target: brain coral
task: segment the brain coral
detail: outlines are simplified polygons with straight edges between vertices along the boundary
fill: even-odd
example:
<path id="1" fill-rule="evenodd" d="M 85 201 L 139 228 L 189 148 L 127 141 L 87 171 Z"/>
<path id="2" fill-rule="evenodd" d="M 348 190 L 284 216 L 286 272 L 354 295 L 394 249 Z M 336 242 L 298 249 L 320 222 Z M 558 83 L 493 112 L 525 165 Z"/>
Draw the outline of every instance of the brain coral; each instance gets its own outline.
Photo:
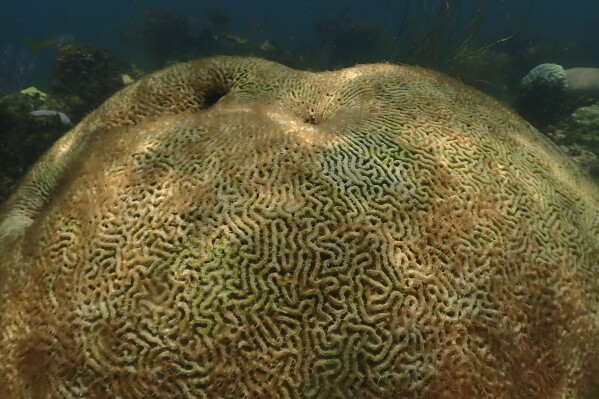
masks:
<path id="1" fill-rule="evenodd" d="M 219 57 L 178 65 L 156 73 L 120 91 L 60 140 L 35 166 L 3 208 L 0 227 L 0 391 L 11 398 L 591 398 L 598 394 L 599 352 L 599 190 L 570 160 L 524 121 L 492 99 L 434 72 L 404 66 L 367 65 L 326 73 L 301 72 L 259 59 Z"/>

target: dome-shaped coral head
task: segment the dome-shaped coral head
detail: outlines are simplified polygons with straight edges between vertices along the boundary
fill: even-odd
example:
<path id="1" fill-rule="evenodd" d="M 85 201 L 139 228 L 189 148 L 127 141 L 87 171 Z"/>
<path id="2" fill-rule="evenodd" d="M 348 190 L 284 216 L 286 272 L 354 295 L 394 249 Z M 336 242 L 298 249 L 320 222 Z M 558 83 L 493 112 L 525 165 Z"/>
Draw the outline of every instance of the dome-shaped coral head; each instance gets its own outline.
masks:
<path id="1" fill-rule="evenodd" d="M 67 134 L 39 161 L 6 204 L 0 220 L 0 391 L 9 398 L 590 398 L 597 394 L 599 363 L 599 190 L 568 158 L 529 125 L 498 102 L 441 75 L 418 68 L 388 65 L 367 65 L 326 73 L 300 72 L 257 58 L 213 58 L 166 68 L 123 89 Z"/>
<path id="2" fill-rule="evenodd" d="M 558 64 L 544 63 L 546 64 L 541 64 L 532 69 L 521 81 L 521 90 L 526 92 L 543 89 L 549 92 L 554 92 L 558 95 L 564 95 L 568 87 L 566 74 L 564 68 Z"/>
<path id="3" fill-rule="evenodd" d="M 546 63 L 537 66 L 530 71 L 521 81 L 519 93 L 515 104 L 518 111 L 521 115 L 536 126 L 541 128 L 554 121 L 566 112 L 568 108 L 566 105 L 569 95 L 567 73 L 561 65 Z"/>

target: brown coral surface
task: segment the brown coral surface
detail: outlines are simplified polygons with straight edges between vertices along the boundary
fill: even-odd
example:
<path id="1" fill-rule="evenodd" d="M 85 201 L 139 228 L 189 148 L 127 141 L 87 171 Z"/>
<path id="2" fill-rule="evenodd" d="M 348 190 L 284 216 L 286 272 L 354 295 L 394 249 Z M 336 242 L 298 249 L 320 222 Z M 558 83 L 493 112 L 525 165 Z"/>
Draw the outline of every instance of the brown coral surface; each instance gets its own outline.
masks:
<path id="1" fill-rule="evenodd" d="M 170 67 L 124 88 L 68 133 L 39 161 L 5 205 L 0 220 L 0 392 L 7 398 L 588 398 L 598 393 L 599 353 L 599 188 L 550 142 L 500 103 L 441 75 L 417 68 L 388 65 L 367 65 L 326 73 L 300 72 L 260 59 L 217 57 Z"/>

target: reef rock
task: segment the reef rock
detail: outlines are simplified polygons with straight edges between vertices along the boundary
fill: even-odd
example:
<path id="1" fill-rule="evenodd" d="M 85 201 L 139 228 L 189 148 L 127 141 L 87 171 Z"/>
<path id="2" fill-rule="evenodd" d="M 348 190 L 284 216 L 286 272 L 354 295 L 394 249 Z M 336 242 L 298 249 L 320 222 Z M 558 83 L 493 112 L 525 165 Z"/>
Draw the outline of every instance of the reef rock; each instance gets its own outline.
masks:
<path id="1" fill-rule="evenodd" d="M 61 122 L 60 115 L 69 118 L 65 115 L 71 111 L 61 98 L 47 94 L 33 87 L 30 87 L 21 91 L 0 97 L 0 205 L 7 198 L 16 185 L 18 181 L 43 153 L 48 150 L 55 141 L 71 128 Z M 40 113 L 49 113 L 49 115 L 35 117 Z"/>
<path id="2" fill-rule="evenodd" d="M 9 398 L 587 398 L 599 393 L 599 187 L 551 142 L 500 103 L 442 75 L 417 68 L 389 65 L 367 65 L 326 73 L 301 72 L 259 59 L 218 57 L 174 66 L 146 77 L 122 89 L 56 143 L 34 167 L 2 209 L 0 231 L 0 391 Z"/>
<path id="3" fill-rule="evenodd" d="M 544 132 L 581 166 L 585 170 L 599 182 L 599 105 L 595 104 L 594 105 L 581 107 L 577 109 L 570 115 L 561 119 L 559 123 L 548 127 Z"/>

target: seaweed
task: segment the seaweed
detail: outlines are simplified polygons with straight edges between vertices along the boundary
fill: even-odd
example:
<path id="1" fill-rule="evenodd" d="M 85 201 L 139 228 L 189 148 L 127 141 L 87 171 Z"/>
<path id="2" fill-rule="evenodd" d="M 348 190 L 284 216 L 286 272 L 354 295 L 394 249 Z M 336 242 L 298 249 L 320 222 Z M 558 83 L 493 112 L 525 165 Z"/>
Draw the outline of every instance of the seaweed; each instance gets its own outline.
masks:
<path id="1" fill-rule="evenodd" d="M 527 0 L 526 10 L 515 28 L 511 27 L 512 23 L 509 7 L 504 0 L 497 2 L 490 0 L 443 0 L 423 1 L 397 0 L 398 6 L 394 7 L 393 0 L 386 0 L 389 16 L 388 29 L 392 37 L 387 58 L 394 61 L 431 67 L 447 65 L 470 57 L 509 40 L 515 35 L 527 20 L 534 4 L 534 0 Z M 485 40 L 483 32 L 493 7 L 498 7 L 500 2 L 504 23 L 503 33 L 493 35 Z M 393 18 L 396 9 L 400 10 L 396 23 Z"/>

